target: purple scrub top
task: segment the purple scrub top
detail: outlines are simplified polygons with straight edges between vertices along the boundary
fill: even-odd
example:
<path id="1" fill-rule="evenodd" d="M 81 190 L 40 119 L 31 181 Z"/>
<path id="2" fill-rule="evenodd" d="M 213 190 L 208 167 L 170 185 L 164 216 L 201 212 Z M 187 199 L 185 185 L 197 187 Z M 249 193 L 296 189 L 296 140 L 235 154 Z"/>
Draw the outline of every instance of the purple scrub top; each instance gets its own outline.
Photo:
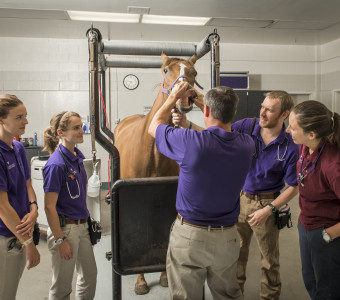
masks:
<path id="1" fill-rule="evenodd" d="M 63 215 L 67 218 L 75 220 L 84 219 L 90 215 L 86 205 L 86 195 L 87 175 L 83 164 L 84 156 L 79 149 L 75 148 L 76 156 L 72 153 L 60 143 L 60 148 L 64 155 L 67 164 L 70 171 L 73 172 L 74 176 L 67 176 L 67 168 L 58 148 L 55 151 L 50 157 L 43 169 L 44 187 L 45 193 L 50 192 L 54 192 L 58 194 L 58 199 L 56 204 L 56 208 L 58 215 Z"/>
<path id="2" fill-rule="evenodd" d="M 228 132 L 218 127 L 210 127 L 199 132 L 187 129 L 176 129 L 170 126 L 158 125 L 156 132 L 156 145 L 159 152 L 178 163 L 180 167 L 180 171 L 178 185 L 176 201 L 176 208 L 183 218 L 187 220 L 201 225 L 222 226 L 234 225 L 237 221 L 240 210 L 240 203 L 239 198 L 241 189 L 243 185 L 250 166 L 254 149 L 254 143 L 249 136 L 235 131 Z"/>
<path id="3" fill-rule="evenodd" d="M 23 145 L 17 141 L 12 141 L 13 149 L 4 142 L 0 140 L 0 190 L 7 192 L 9 203 L 14 209 L 21 220 L 30 211 L 29 206 L 29 201 L 26 182 L 30 177 L 30 171 Z M 15 236 L 6 226 L 0 218 L 0 235 L 7 237 Z"/>
<path id="4" fill-rule="evenodd" d="M 252 194 L 272 192 L 278 192 L 285 186 L 285 182 L 290 186 L 297 187 L 296 168 L 299 152 L 299 148 L 293 141 L 290 134 L 286 133 L 285 123 L 279 136 L 273 141 L 266 146 L 264 143 L 260 133 L 259 119 L 256 119 L 255 126 L 251 136 L 255 143 L 257 139 L 257 158 L 253 158 L 250 170 L 243 188 L 245 192 Z M 232 129 L 249 135 L 253 120 L 251 117 L 232 123 Z M 280 157 L 281 161 L 277 159 L 275 159 Z"/>

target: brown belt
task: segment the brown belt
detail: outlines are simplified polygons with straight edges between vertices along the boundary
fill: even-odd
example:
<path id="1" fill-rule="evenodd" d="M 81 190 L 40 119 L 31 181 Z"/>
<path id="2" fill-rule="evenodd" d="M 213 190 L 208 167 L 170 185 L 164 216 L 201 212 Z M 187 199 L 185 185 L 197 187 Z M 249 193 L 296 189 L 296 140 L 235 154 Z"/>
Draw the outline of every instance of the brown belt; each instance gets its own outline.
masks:
<path id="1" fill-rule="evenodd" d="M 266 193 L 250 194 L 246 192 L 242 191 L 241 190 L 241 195 L 245 195 L 246 196 L 252 200 L 272 199 L 273 199 L 277 198 L 280 194 L 280 192 L 270 193 Z"/>
<path id="2" fill-rule="evenodd" d="M 87 221 L 87 219 L 74 220 L 72 219 L 67 219 L 65 220 L 66 224 L 77 224 L 77 225 L 86 223 Z"/>
<path id="3" fill-rule="evenodd" d="M 179 214 L 177 215 L 177 219 L 181 221 L 181 222 L 190 226 L 191 226 L 204 229 L 211 230 L 222 230 L 231 228 L 235 225 L 223 226 L 208 226 L 195 224 L 191 222 L 186 220 Z"/>

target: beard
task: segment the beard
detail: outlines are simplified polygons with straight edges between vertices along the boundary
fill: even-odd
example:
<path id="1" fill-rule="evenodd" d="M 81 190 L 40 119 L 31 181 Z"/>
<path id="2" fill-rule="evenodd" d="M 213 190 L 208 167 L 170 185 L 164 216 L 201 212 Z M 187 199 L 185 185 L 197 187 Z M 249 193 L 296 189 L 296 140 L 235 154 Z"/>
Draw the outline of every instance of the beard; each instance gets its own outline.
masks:
<path id="1" fill-rule="evenodd" d="M 276 119 L 269 120 L 266 118 L 264 118 L 260 117 L 259 124 L 261 128 L 273 128 L 277 126 L 279 122 L 279 118 L 281 117 L 274 118 Z"/>

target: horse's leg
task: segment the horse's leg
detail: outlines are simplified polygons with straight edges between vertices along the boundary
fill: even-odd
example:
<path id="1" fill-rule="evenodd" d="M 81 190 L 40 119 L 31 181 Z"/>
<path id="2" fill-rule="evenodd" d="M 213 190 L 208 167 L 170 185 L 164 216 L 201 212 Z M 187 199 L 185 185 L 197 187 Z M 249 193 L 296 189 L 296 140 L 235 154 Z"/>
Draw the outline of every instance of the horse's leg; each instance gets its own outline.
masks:
<path id="1" fill-rule="evenodd" d="M 166 272 L 162 272 L 160 277 L 160 281 L 159 282 L 162 287 L 168 287 L 168 281 L 167 274 Z"/>
<path id="2" fill-rule="evenodd" d="M 150 290 L 144 277 L 144 274 L 139 274 L 137 278 L 137 281 L 135 285 L 135 292 L 138 296 L 139 295 L 147 294 L 149 291 Z"/>

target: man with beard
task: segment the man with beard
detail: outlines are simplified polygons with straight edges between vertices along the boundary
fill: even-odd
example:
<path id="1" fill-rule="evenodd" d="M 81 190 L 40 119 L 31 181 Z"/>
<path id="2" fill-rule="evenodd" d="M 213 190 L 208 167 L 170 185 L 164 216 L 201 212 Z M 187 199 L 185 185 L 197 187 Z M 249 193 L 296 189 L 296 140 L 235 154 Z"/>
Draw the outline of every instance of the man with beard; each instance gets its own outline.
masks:
<path id="1" fill-rule="evenodd" d="M 232 129 L 240 132 L 249 134 L 255 142 L 255 149 L 251 167 L 241 193 L 241 207 L 237 227 L 241 242 L 240 256 L 238 261 L 237 278 L 243 292 L 246 279 L 246 267 L 248 259 L 250 242 L 254 233 L 261 255 L 262 267 L 260 299 L 279 299 L 281 288 L 279 257 L 279 231 L 275 223 L 275 212 L 292 199 L 298 192 L 296 173 L 296 165 L 298 158 L 298 148 L 293 142 L 290 135 L 286 133 L 284 121 L 288 116 L 294 104 L 290 95 L 284 91 L 273 91 L 265 94 L 265 98 L 261 106 L 259 119 L 248 118 L 232 123 Z M 184 127 L 191 125 L 193 129 L 199 130 L 198 126 L 188 121 L 180 115 L 173 113 L 173 122 Z M 287 187 L 281 194 L 280 192 L 285 186 L 286 181 Z"/>

